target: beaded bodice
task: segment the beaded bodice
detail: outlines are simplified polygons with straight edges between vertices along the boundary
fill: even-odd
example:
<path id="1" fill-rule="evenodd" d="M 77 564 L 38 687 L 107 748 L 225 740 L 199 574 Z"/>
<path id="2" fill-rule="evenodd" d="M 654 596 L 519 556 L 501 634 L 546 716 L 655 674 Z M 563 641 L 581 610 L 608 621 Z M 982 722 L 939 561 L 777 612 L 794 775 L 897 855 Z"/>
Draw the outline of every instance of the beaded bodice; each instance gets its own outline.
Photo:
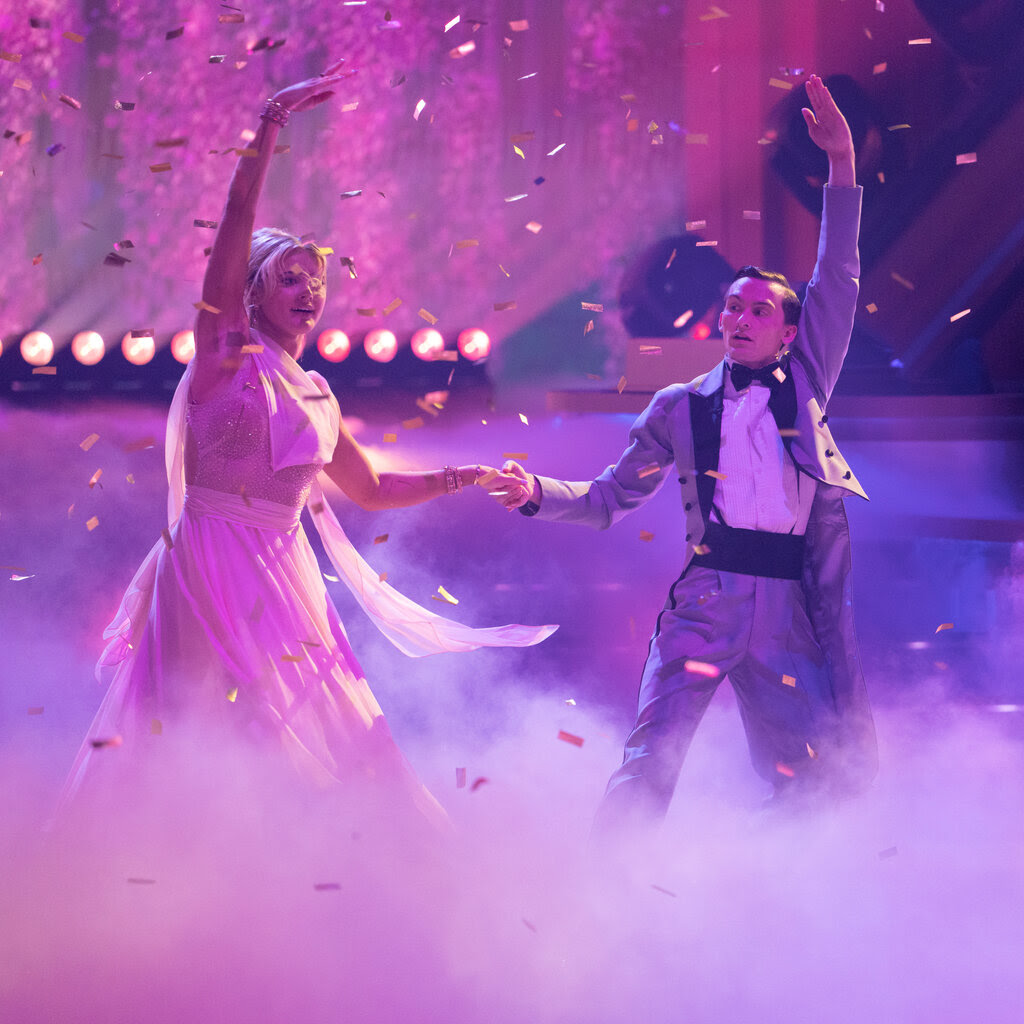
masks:
<path id="1" fill-rule="evenodd" d="M 312 482 L 322 467 L 321 463 L 285 467 L 275 472 L 272 467 L 267 400 L 251 360 L 246 359 L 230 383 L 222 390 L 203 402 L 195 402 L 190 395 L 186 415 L 185 474 L 187 484 L 269 501 L 296 508 L 305 503 Z"/>

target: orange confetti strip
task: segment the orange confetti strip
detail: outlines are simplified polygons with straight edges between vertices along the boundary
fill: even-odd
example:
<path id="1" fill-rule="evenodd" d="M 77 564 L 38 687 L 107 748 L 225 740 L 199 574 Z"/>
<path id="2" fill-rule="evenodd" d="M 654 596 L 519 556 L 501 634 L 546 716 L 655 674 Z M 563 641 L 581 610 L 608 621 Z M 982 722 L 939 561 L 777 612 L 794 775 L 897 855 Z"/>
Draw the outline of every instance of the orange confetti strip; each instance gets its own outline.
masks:
<path id="1" fill-rule="evenodd" d="M 172 166 L 169 162 L 165 162 L 149 165 L 149 170 L 153 173 L 160 173 L 170 171 Z"/>
<path id="2" fill-rule="evenodd" d="M 778 761 L 775 766 L 776 771 L 780 774 L 788 778 L 792 778 L 795 777 L 795 772 L 791 767 Z"/>
<path id="3" fill-rule="evenodd" d="M 383 435 L 382 441 L 386 443 L 397 443 L 397 434 L 393 433 L 387 433 Z"/>
<path id="4" fill-rule="evenodd" d="M 816 751 L 813 749 L 809 743 L 805 743 L 806 748 L 808 755 L 811 759 L 817 759 L 818 755 Z"/>
<path id="5" fill-rule="evenodd" d="M 908 130 L 911 126 L 907 123 L 902 123 L 900 124 L 892 125 L 887 127 L 888 131 Z"/>
<path id="6" fill-rule="evenodd" d="M 557 739 L 578 747 L 582 747 L 584 743 L 584 739 L 574 734 L 561 730 L 557 733 Z"/>
<path id="7" fill-rule="evenodd" d="M 88 481 L 88 485 L 90 489 L 93 489 L 99 481 L 103 471 L 101 467 L 95 471 Z"/>
<path id="8" fill-rule="evenodd" d="M 379 574 L 378 578 L 379 582 L 383 583 L 387 581 L 388 577 L 388 573 L 386 571 Z"/>
<path id="9" fill-rule="evenodd" d="M 915 285 L 907 279 L 896 272 L 891 272 L 890 276 L 895 281 L 904 287 L 911 291 L 915 290 Z"/>
<path id="10" fill-rule="evenodd" d="M 625 376 L 621 376 L 617 384 L 617 392 L 621 395 L 627 384 L 627 380 Z"/>
<path id="11" fill-rule="evenodd" d="M 32 371 L 33 375 L 56 375 L 58 369 L 54 366 L 41 366 L 39 367 L 34 367 Z"/>
<path id="12" fill-rule="evenodd" d="M 241 158 L 256 158 L 259 154 L 258 149 L 249 147 L 250 148 L 237 148 L 235 151 L 236 155 Z"/>
<path id="13" fill-rule="evenodd" d="M 496 303 L 493 306 L 494 311 L 504 311 L 518 308 L 516 299 L 504 302 Z"/>
<path id="14" fill-rule="evenodd" d="M 0 59 L 15 63 L 20 63 L 23 55 L 21 54 L 10 53 L 5 51 L 0 50 Z"/>
<path id="15" fill-rule="evenodd" d="M 723 480 L 727 479 L 727 475 L 713 470 L 706 470 L 704 475 L 711 477 L 717 480 Z"/>
<path id="16" fill-rule="evenodd" d="M 27 715 L 42 715 L 44 712 L 44 707 L 40 706 L 27 708 Z"/>
<path id="17" fill-rule="evenodd" d="M 872 314 L 876 313 L 878 311 L 878 307 L 873 301 L 865 306 L 866 311 Z"/>
<path id="18" fill-rule="evenodd" d="M 449 604 L 456 605 L 460 602 L 443 587 L 444 586 L 439 585 L 437 589 L 439 594 L 435 595 L 431 595 L 432 599 L 441 601 Z"/>
<path id="19" fill-rule="evenodd" d="M 89 532 L 91 532 L 99 525 L 99 521 L 98 517 L 94 516 L 85 522 L 86 527 Z"/>
<path id="20" fill-rule="evenodd" d="M 769 86 L 787 91 L 793 89 L 793 83 L 773 77 L 769 79 Z"/>
<path id="21" fill-rule="evenodd" d="M 529 24 L 527 19 L 520 19 L 522 20 L 510 21 L 509 24 L 511 31 L 516 32 L 520 32 L 528 30 Z"/>
<path id="22" fill-rule="evenodd" d="M 449 57 L 453 59 L 460 59 L 468 55 L 474 51 L 476 47 L 475 41 L 469 40 L 449 51 Z"/>
<path id="23" fill-rule="evenodd" d="M 402 304 L 402 300 L 399 298 L 394 298 L 388 305 L 383 308 L 383 314 L 388 315 L 396 309 Z"/>
<path id="24" fill-rule="evenodd" d="M 931 37 L 922 37 L 908 40 L 908 45 L 912 46 L 923 45 L 931 45 L 932 41 Z"/>
<path id="25" fill-rule="evenodd" d="M 977 163 L 977 154 L 973 152 L 970 153 L 958 154 L 956 157 L 956 165 L 959 166 Z"/>
<path id="26" fill-rule="evenodd" d="M 937 634 L 942 631 L 951 630 L 954 628 L 954 624 L 950 622 L 951 623 L 942 623 L 936 628 L 935 633 Z"/>
<path id="27" fill-rule="evenodd" d="M 257 344 L 248 344 L 242 346 L 239 350 L 240 354 L 258 354 L 264 352 L 264 346 Z"/>
<path id="28" fill-rule="evenodd" d="M 534 221 L 529 221 L 525 226 L 526 229 L 535 234 L 538 234 L 542 229 L 542 224 L 538 222 Z"/>
<path id="29" fill-rule="evenodd" d="M 729 17 L 730 15 L 718 6 L 712 5 L 707 12 L 698 16 L 698 21 L 705 22 Z"/>
<path id="30" fill-rule="evenodd" d="M 678 316 L 673 323 L 674 328 L 679 329 L 686 325 L 693 316 L 693 309 L 688 309 Z"/>
<path id="31" fill-rule="evenodd" d="M 461 249 L 478 246 L 480 241 L 477 239 L 464 239 L 456 242 L 456 248 Z"/>
<path id="32" fill-rule="evenodd" d="M 628 132 L 634 132 L 639 130 L 639 120 L 635 118 L 629 118 L 626 123 L 626 128 Z"/>
<path id="33" fill-rule="evenodd" d="M 640 345 L 637 352 L 641 355 L 654 356 L 661 356 L 663 352 L 661 345 Z"/>
<path id="34" fill-rule="evenodd" d="M 639 539 L 644 542 L 649 542 L 654 539 L 654 535 L 652 532 L 645 530 L 641 530 L 639 534 Z"/>
<path id="35" fill-rule="evenodd" d="M 87 452 L 99 439 L 99 435 L 95 433 L 92 433 L 82 440 L 79 445 L 82 450 Z"/>
<path id="36" fill-rule="evenodd" d="M 418 312 L 418 315 L 427 322 L 432 325 L 436 324 L 439 318 L 435 316 L 422 307 Z"/>
<path id="37" fill-rule="evenodd" d="M 233 703 L 236 702 L 238 693 L 238 688 L 237 686 L 227 690 L 226 697 L 228 701 Z"/>
<path id="38" fill-rule="evenodd" d="M 659 464 L 655 462 L 648 465 L 639 470 L 637 476 L 641 479 L 659 472 L 661 468 Z"/>
<path id="39" fill-rule="evenodd" d="M 782 371 L 781 367 L 776 367 L 772 372 L 772 376 L 776 378 L 781 384 L 786 380 L 786 374 Z"/>
<path id="40" fill-rule="evenodd" d="M 373 544 L 377 545 L 387 542 L 389 538 L 389 534 L 385 533 L 374 538 Z"/>
<path id="41" fill-rule="evenodd" d="M 955 322 L 971 313 L 971 308 L 967 308 L 949 317 L 951 323 Z"/>
<path id="42" fill-rule="evenodd" d="M 881 62 L 873 66 L 873 74 L 876 75 L 884 73 L 887 69 L 887 62 Z"/>
<path id="43" fill-rule="evenodd" d="M 72 108 L 72 109 L 79 110 L 81 109 L 81 102 L 68 94 L 60 93 L 58 97 L 59 101 Z"/>
<path id="44" fill-rule="evenodd" d="M 581 302 L 581 307 L 583 310 L 597 312 L 603 312 L 604 310 L 603 304 L 595 303 Z"/>
<path id="45" fill-rule="evenodd" d="M 716 666 L 697 660 L 688 659 L 684 663 L 684 671 L 704 676 L 708 678 L 716 678 L 720 675 L 720 671 Z"/>
<path id="46" fill-rule="evenodd" d="M 371 307 L 363 308 L 357 307 L 356 311 L 358 315 L 368 317 L 374 317 L 376 314 L 376 307 Z"/>
<path id="47" fill-rule="evenodd" d="M 198 311 L 205 311 L 218 316 L 222 311 L 222 310 L 201 300 L 193 304 Z"/>
<path id="48" fill-rule="evenodd" d="M 27 80 L 19 78 L 16 78 L 13 83 L 14 88 L 28 91 L 32 88 L 31 83 Z"/>
<path id="49" fill-rule="evenodd" d="M 784 674 L 781 680 L 782 684 L 791 687 L 795 688 L 796 684 L 796 679 L 792 676 Z"/>
<path id="50" fill-rule="evenodd" d="M 780 437 L 796 437 L 800 436 L 800 430 L 795 428 L 780 428 L 779 433 Z"/>
<path id="51" fill-rule="evenodd" d="M 710 240 L 708 241 L 699 241 L 696 243 L 696 247 L 716 247 L 718 243 L 717 240 Z"/>
<path id="52" fill-rule="evenodd" d="M 279 658 L 282 662 L 291 663 L 299 663 L 304 661 L 303 656 L 289 655 L 283 655 Z"/>
<path id="53" fill-rule="evenodd" d="M 702 544 L 695 544 L 694 547 L 694 554 L 701 556 L 709 554 L 711 550 L 709 546 Z"/>
<path id="54" fill-rule="evenodd" d="M 502 454 L 502 458 L 507 460 L 524 461 L 528 459 L 528 453 L 524 452 L 506 452 Z"/>
<path id="55" fill-rule="evenodd" d="M 422 417 L 417 417 L 402 421 L 402 427 L 409 430 L 416 429 L 423 427 L 425 422 Z"/>
<path id="56" fill-rule="evenodd" d="M 132 453 L 146 449 L 151 448 L 155 446 L 155 438 L 151 436 L 147 436 L 128 443 L 123 447 L 123 451 L 127 453 Z"/>
<path id="57" fill-rule="evenodd" d="M 588 320 L 584 327 L 584 336 L 589 333 L 595 328 L 595 324 L 593 320 Z"/>

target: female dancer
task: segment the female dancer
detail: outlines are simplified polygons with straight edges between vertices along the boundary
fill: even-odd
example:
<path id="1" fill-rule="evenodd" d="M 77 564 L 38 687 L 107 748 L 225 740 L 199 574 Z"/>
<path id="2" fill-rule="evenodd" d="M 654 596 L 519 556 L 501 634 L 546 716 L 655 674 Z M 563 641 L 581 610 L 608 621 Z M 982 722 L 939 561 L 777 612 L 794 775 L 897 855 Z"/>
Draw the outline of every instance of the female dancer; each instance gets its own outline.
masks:
<path id="1" fill-rule="evenodd" d="M 121 761 L 135 749 L 146 762 L 174 731 L 221 736 L 232 726 L 284 748 L 302 771 L 344 791 L 368 785 L 384 801 L 401 792 L 430 819 L 444 816 L 397 749 L 349 645 L 299 520 L 305 505 L 338 572 L 387 637 L 408 655 L 538 643 L 556 628 L 515 625 L 475 630 L 421 608 L 382 582 L 349 544 L 325 500 L 317 475 L 323 472 L 364 509 L 409 506 L 461 491 L 488 471 L 477 465 L 426 472 L 378 473 L 345 427 L 337 402 L 321 375 L 303 370 L 296 361 L 325 304 L 325 258 L 321 250 L 277 229 L 253 230 L 255 208 L 279 130 L 292 112 L 307 110 L 328 99 L 345 75 L 337 61 L 321 77 L 284 88 L 265 104 L 253 146 L 257 155 L 239 158 L 207 267 L 196 328 L 196 356 L 184 373 L 169 414 L 166 448 L 170 526 L 139 570 L 105 636 L 110 641 L 100 661 L 101 674 L 113 670 L 111 685 L 65 787 L 64 802 L 75 793 L 91 760 Z M 108 757 L 98 751 L 112 741 L 125 748 Z M 491 489 L 513 482 L 498 475 Z"/>

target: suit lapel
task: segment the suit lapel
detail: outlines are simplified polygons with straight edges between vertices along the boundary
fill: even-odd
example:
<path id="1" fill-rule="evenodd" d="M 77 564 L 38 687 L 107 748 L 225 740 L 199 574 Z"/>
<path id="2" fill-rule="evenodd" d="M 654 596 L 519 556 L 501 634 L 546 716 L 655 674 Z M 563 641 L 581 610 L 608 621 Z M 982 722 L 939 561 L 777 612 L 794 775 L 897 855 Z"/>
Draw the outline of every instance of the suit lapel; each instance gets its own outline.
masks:
<path id="1" fill-rule="evenodd" d="M 707 475 L 708 470 L 717 471 L 719 462 L 724 389 L 724 361 L 712 369 L 689 395 L 689 403 L 698 497 L 705 521 L 710 517 L 716 479 Z"/>

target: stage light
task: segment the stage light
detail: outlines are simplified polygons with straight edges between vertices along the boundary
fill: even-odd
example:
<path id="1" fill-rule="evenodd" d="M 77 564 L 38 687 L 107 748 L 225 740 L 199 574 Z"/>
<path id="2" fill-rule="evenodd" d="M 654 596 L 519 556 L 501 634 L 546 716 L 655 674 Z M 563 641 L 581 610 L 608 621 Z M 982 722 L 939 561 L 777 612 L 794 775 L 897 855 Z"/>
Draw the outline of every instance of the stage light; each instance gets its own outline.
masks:
<path id="1" fill-rule="evenodd" d="M 338 329 L 332 329 L 321 332 L 318 338 L 317 347 L 320 356 L 329 362 L 336 363 L 340 362 L 347 358 L 351 351 L 351 342 L 346 333 Z"/>
<path id="2" fill-rule="evenodd" d="M 372 360 L 382 363 L 390 362 L 395 356 L 397 352 L 397 338 L 391 331 L 384 329 L 374 329 L 367 334 L 364 340 L 364 348 L 366 353 Z"/>
<path id="3" fill-rule="evenodd" d="M 459 334 L 457 344 L 459 352 L 467 359 L 471 361 L 478 361 L 487 357 L 490 353 L 491 343 L 489 336 L 483 330 L 475 328 L 464 330 Z"/>
<path id="4" fill-rule="evenodd" d="M 124 356 L 132 365 L 142 366 L 151 361 L 155 353 L 155 343 L 152 336 L 145 336 L 133 337 L 130 331 L 122 339 L 121 348 Z"/>
<path id="5" fill-rule="evenodd" d="M 195 356 L 195 338 L 193 330 L 183 330 L 176 333 L 171 340 L 171 352 L 173 356 L 179 363 L 186 364 Z"/>
<path id="6" fill-rule="evenodd" d="M 708 339 L 711 335 L 711 328 L 707 323 L 701 322 L 696 325 L 692 332 L 692 337 L 696 340 L 702 341 Z"/>
<path id="7" fill-rule="evenodd" d="M 71 347 L 74 358 L 83 365 L 90 366 L 97 364 L 103 357 L 105 353 L 105 344 L 101 335 L 94 331 L 80 331 L 73 337 Z"/>
<path id="8" fill-rule="evenodd" d="M 444 338 L 435 328 L 426 327 L 418 330 L 411 336 L 411 348 L 415 356 L 424 361 L 435 361 L 444 349 Z"/>
<path id="9" fill-rule="evenodd" d="M 24 336 L 20 344 L 20 351 L 23 359 L 32 366 L 44 366 L 52 360 L 54 353 L 53 342 L 49 335 L 42 331 L 32 331 Z"/>

